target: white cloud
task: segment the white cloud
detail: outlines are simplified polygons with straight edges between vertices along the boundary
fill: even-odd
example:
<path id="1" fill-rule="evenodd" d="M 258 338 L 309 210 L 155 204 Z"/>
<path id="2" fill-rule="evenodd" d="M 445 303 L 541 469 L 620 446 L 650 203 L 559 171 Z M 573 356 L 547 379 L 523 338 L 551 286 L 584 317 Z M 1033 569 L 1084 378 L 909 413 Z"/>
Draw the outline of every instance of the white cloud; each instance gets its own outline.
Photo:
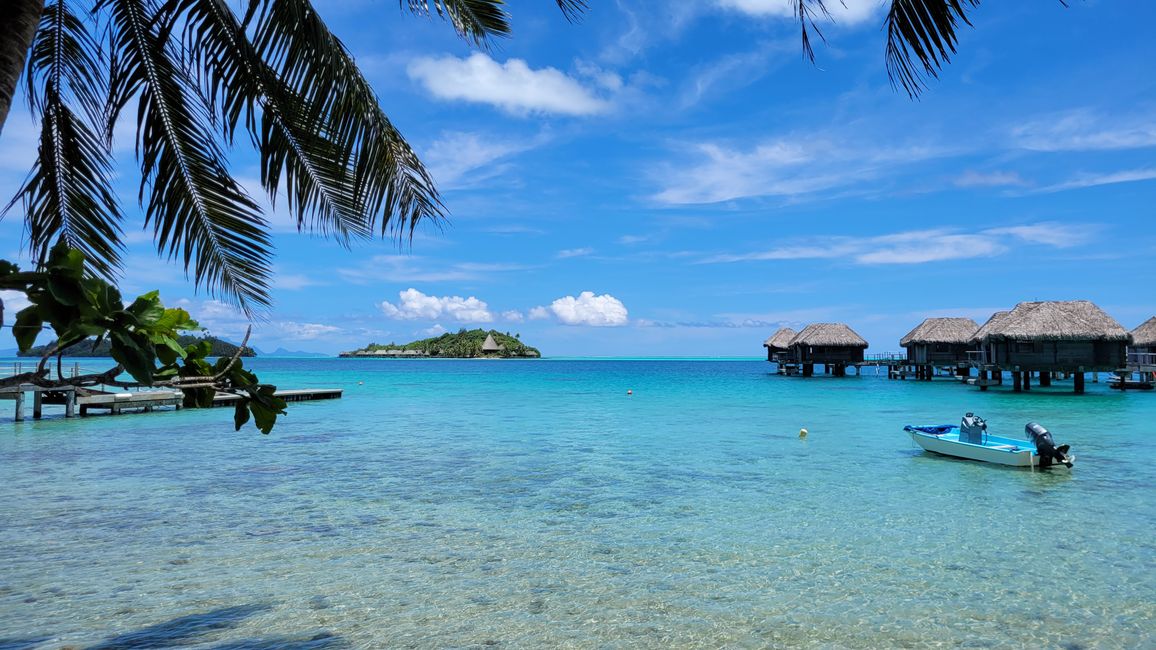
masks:
<path id="1" fill-rule="evenodd" d="M 509 322 L 522 322 L 525 317 L 520 311 L 514 310 L 509 310 L 507 311 L 503 311 L 500 315 L 502 320 Z"/>
<path id="2" fill-rule="evenodd" d="M 1103 174 L 1081 174 L 1067 181 L 1039 188 L 1029 193 L 1037 194 L 1042 193 L 1051 193 L 1075 189 L 1082 189 L 1092 187 L 1122 183 L 1144 181 L 1156 179 L 1156 168 L 1143 168 L 1141 169 L 1127 170 Z"/>
<path id="3" fill-rule="evenodd" d="M 1029 184 L 1018 173 L 997 171 L 987 173 L 968 170 L 953 180 L 953 184 L 958 187 L 987 187 L 1010 186 L 1023 186 Z"/>
<path id="4" fill-rule="evenodd" d="M 589 291 L 581 292 L 578 297 L 566 296 L 553 301 L 549 307 L 536 307 L 530 310 L 530 317 L 535 319 L 546 318 L 551 314 L 560 322 L 567 325 L 583 325 L 603 327 L 612 327 L 625 325 L 628 321 L 628 311 L 621 301 L 609 294 L 597 295 Z"/>
<path id="5" fill-rule="evenodd" d="M 346 281 L 358 284 L 448 282 L 475 281 L 483 278 L 487 273 L 516 270 L 520 270 L 525 267 L 509 265 L 454 263 L 442 268 L 435 268 L 435 263 L 425 257 L 397 254 L 392 255 L 377 255 L 355 266 L 336 269 L 337 273 Z"/>
<path id="6" fill-rule="evenodd" d="M 595 249 L 588 247 L 581 247 L 583 248 L 568 249 L 560 250 L 556 255 L 557 258 L 562 259 L 587 256 L 593 253 Z"/>
<path id="7" fill-rule="evenodd" d="M 508 170 L 508 166 L 494 163 L 510 156 L 535 147 L 539 143 L 507 140 L 489 140 L 478 134 L 465 132 L 446 132 L 431 145 L 423 158 L 431 174 L 442 190 L 460 189 L 466 187 L 473 187 L 482 182 L 493 178 Z"/>
<path id="8" fill-rule="evenodd" d="M 495 320 L 486 303 L 474 297 L 464 298 L 457 296 L 440 297 L 427 295 L 413 288 L 399 292 L 399 301 L 397 305 L 387 301 L 381 302 L 381 309 L 387 317 L 400 320 L 433 319 L 447 318 L 461 322 L 472 322 L 487 323 Z"/>
<path id="9" fill-rule="evenodd" d="M 448 100 L 459 100 L 493 105 L 511 114 L 545 113 L 582 116 L 603 113 L 609 110 L 610 104 L 594 94 L 577 81 L 555 68 L 531 69 L 523 59 L 511 59 L 502 65 L 483 53 L 475 53 L 465 59 L 449 56 L 437 58 L 419 58 L 410 63 L 407 69 L 410 78 L 421 83 L 435 97 Z"/>
<path id="10" fill-rule="evenodd" d="M 881 12 L 883 2 L 879 0 L 828 0 L 825 5 L 833 22 L 840 25 L 857 25 L 870 19 Z M 755 16 L 782 18 L 794 20 L 797 0 L 716 0 L 717 6 Z M 820 21 L 826 19 L 819 11 L 816 19 Z"/>
<path id="11" fill-rule="evenodd" d="M 12 324 L 15 320 L 15 314 L 19 311 L 31 305 L 24 293 L 20 291 L 8 290 L 0 290 L 0 299 L 3 303 L 4 315 L 4 319 L 7 324 Z"/>
<path id="12" fill-rule="evenodd" d="M 439 336 L 449 331 L 441 325 L 435 323 L 433 326 L 422 331 L 422 333 L 426 335 L 431 337 L 435 336 Z"/>
<path id="13" fill-rule="evenodd" d="M 933 158 L 951 155 L 953 151 L 924 145 L 894 146 L 865 143 L 851 135 L 832 133 L 826 135 L 806 134 L 765 140 L 750 148 L 730 147 L 711 142 L 692 144 L 689 148 L 693 159 L 659 166 L 652 174 L 663 188 L 651 198 L 665 204 L 706 204 L 744 198 L 776 196 L 795 197 L 838 188 L 846 188 L 871 182 L 872 192 L 877 190 L 877 179 L 894 174 Z"/>
<path id="14" fill-rule="evenodd" d="M 1149 113 L 1135 116 L 1123 115 L 1106 115 L 1087 109 L 1079 109 L 1045 116 L 1016 126 L 1011 129 L 1013 144 L 1021 148 L 1042 152 L 1115 150 L 1156 147 L 1156 119 Z"/>
<path id="15" fill-rule="evenodd" d="M 303 323 L 291 321 L 275 321 L 265 326 L 260 327 L 258 331 L 266 335 L 270 330 L 279 335 L 279 339 L 293 341 L 310 341 L 324 338 L 345 332 L 341 327 L 316 323 Z"/>
<path id="16" fill-rule="evenodd" d="M 1062 248 L 1067 248 L 1086 243 L 1093 237 L 1098 228 L 1094 226 L 1075 224 L 1067 225 L 1054 222 L 1043 222 L 1035 224 L 988 229 L 981 232 L 985 235 L 1011 235 L 1029 243 L 1037 243 Z"/>
<path id="17" fill-rule="evenodd" d="M 1057 248 L 1066 248 L 1089 242 L 1097 228 L 1087 224 L 1063 224 L 1051 222 L 988 229 L 973 233 L 963 233 L 946 228 L 903 232 L 871 237 L 849 237 L 841 236 L 818 238 L 754 253 L 716 255 L 703 259 L 698 263 L 726 263 L 753 261 L 843 258 L 862 265 L 891 264 L 917 264 L 947 260 L 997 256 L 1007 252 L 1017 244 L 1045 245 Z"/>

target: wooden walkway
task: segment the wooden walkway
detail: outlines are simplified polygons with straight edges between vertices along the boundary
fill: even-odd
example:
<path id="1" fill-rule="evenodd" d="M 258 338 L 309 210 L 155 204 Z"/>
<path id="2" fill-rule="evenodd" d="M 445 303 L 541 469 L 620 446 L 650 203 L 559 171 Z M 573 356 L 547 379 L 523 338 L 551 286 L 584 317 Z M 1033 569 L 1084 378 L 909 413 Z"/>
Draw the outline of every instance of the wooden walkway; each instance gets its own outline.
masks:
<path id="1" fill-rule="evenodd" d="M 165 390 L 113 393 L 102 393 L 77 397 L 75 388 L 69 387 L 47 389 L 29 384 L 0 390 L 0 399 L 10 399 L 15 401 L 15 421 L 19 422 L 25 420 L 25 393 L 33 393 L 33 419 L 41 419 L 44 404 L 65 405 L 65 417 L 73 417 L 78 411 L 80 416 L 87 416 L 91 410 L 102 411 L 115 415 L 127 412 L 150 412 L 159 407 L 177 410 L 182 409 L 183 395 L 180 391 Z M 276 391 L 275 395 L 289 402 L 294 402 L 342 398 L 343 388 L 322 388 L 318 389 L 289 389 Z M 230 394 L 218 394 L 213 401 L 213 407 L 231 406 L 240 397 Z"/>

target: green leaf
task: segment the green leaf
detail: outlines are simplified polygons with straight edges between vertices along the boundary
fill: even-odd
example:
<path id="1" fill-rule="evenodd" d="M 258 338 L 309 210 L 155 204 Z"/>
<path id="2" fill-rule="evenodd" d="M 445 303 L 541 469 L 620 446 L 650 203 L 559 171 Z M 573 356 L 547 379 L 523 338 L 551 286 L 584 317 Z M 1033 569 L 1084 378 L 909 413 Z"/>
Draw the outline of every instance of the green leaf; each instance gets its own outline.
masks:
<path id="1" fill-rule="evenodd" d="M 134 301 L 126 310 L 136 317 L 140 327 L 150 327 L 156 324 L 165 314 L 165 308 L 161 303 L 159 297 L 159 292 L 155 290 L 137 297 Z"/>
<path id="2" fill-rule="evenodd" d="M 24 352 L 33 346 L 37 337 L 43 328 L 43 320 L 38 306 L 32 305 L 18 312 L 13 329 L 13 335 L 20 350 Z"/>
<path id="3" fill-rule="evenodd" d="M 234 418 L 235 430 L 238 430 L 250 419 L 249 406 L 250 399 L 242 398 L 235 404 Z"/>
<path id="4" fill-rule="evenodd" d="M 52 297 L 62 304 L 69 306 L 76 306 L 87 302 L 85 294 L 81 283 L 72 278 L 52 275 L 49 275 L 47 279 L 47 286 Z"/>
<path id="5" fill-rule="evenodd" d="M 154 348 L 147 338 L 136 333 L 131 333 L 119 330 L 111 330 L 110 335 L 112 344 L 110 353 L 114 359 L 124 366 L 127 372 L 137 381 L 150 386 L 153 380 L 154 361 L 156 357 Z"/>

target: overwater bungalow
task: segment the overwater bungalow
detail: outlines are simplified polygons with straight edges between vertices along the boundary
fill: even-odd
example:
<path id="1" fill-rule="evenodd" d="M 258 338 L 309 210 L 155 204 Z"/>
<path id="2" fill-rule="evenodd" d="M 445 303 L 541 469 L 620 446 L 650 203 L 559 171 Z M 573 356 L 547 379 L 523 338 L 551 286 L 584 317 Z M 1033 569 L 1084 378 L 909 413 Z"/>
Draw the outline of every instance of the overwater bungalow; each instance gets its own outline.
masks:
<path id="1" fill-rule="evenodd" d="M 1057 372 L 1074 373 L 1076 393 L 1084 392 L 1084 372 L 1115 371 L 1122 367 L 1126 359 L 1126 348 L 1132 337 L 1118 322 L 1093 303 L 1079 300 L 1067 301 L 1022 302 L 1009 312 L 998 312 L 974 334 L 973 340 L 979 350 L 972 363 L 980 369 L 980 385 L 984 386 L 989 372 L 1011 371 L 1015 391 L 1030 390 L 1031 373 L 1039 372 L 1041 386 L 1050 386 L 1052 374 Z"/>
<path id="2" fill-rule="evenodd" d="M 1156 379 L 1156 316 L 1149 319 L 1131 331 L 1132 342 L 1128 349 L 1127 360 L 1127 370 L 1129 375 L 1135 373 L 1141 376 L 1141 387 L 1151 388 Z"/>
<path id="3" fill-rule="evenodd" d="M 792 362 L 801 364 L 803 377 L 813 375 L 814 363 L 823 364 L 830 373 L 836 376 L 846 376 L 846 367 L 864 361 L 864 350 L 868 347 L 868 343 L 848 326 L 841 323 L 817 323 L 808 325 L 789 342 L 789 354 Z"/>
<path id="4" fill-rule="evenodd" d="M 771 337 L 767 338 L 763 345 L 767 350 L 767 358 L 768 362 L 775 362 L 782 363 L 788 360 L 789 348 L 790 341 L 797 335 L 796 331 L 788 327 L 782 327 L 774 333 Z"/>
<path id="5" fill-rule="evenodd" d="M 970 368 L 968 353 L 972 348 L 971 340 L 979 328 L 979 324 L 969 318 L 943 317 L 945 318 L 928 318 L 901 339 L 900 346 L 906 349 L 907 364 L 916 368 L 916 376 L 922 379 L 931 380 L 936 367 L 948 367 L 965 377 Z"/>
<path id="6" fill-rule="evenodd" d="M 1128 352 L 1142 354 L 1156 354 L 1156 315 L 1135 328 L 1131 333 L 1133 339 Z"/>

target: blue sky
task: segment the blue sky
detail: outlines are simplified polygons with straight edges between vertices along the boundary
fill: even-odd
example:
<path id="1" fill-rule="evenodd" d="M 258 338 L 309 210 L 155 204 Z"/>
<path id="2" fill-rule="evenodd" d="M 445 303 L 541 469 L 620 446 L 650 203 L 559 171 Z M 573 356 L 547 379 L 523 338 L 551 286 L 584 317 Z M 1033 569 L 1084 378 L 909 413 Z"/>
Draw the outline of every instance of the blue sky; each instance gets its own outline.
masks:
<path id="1" fill-rule="evenodd" d="M 514 36 L 485 51 L 470 48 L 443 23 L 401 14 L 394 2 L 314 2 L 354 54 L 389 115 L 433 172 L 452 216 L 446 225 L 420 228 L 411 246 L 378 240 L 345 248 L 298 232 L 286 214 L 272 212 L 276 246 L 275 308 L 253 334 L 257 348 L 332 352 L 479 326 L 517 333 L 548 356 L 691 355 L 756 356 L 777 326 L 846 321 L 880 352 L 898 350 L 898 339 L 927 316 L 968 316 L 980 321 L 1025 299 L 1088 299 L 1097 302 L 1129 329 L 1156 313 L 1156 238 L 1152 226 L 1156 201 L 1156 39 L 1150 38 L 1156 5 L 1105 1 L 986 3 L 971 14 L 975 29 L 962 29 L 958 55 L 918 102 L 891 89 L 884 67 L 883 5 L 876 1 L 833 2 L 814 66 L 802 57 L 798 29 L 783 0 L 725 0 L 682 2 L 594 0 L 581 22 L 569 24 L 550 2 L 512 3 Z M 159 287 L 166 304 L 184 306 L 214 334 L 239 339 L 247 321 L 187 282 L 181 268 L 158 257 L 138 213 L 128 225 L 130 248 L 122 287 L 129 296 Z M 36 138 L 25 109 L 15 106 L 0 138 L 0 191 L 7 202 L 29 166 Z M 25 260 L 22 215 L 18 207 L 0 223 L 0 257 Z M 130 129 L 118 143 L 123 203 L 133 208 L 137 190 Z M 233 158 L 236 177 L 258 190 L 253 154 L 238 149 Z M 15 347 L 5 329 L 0 349 Z"/>

